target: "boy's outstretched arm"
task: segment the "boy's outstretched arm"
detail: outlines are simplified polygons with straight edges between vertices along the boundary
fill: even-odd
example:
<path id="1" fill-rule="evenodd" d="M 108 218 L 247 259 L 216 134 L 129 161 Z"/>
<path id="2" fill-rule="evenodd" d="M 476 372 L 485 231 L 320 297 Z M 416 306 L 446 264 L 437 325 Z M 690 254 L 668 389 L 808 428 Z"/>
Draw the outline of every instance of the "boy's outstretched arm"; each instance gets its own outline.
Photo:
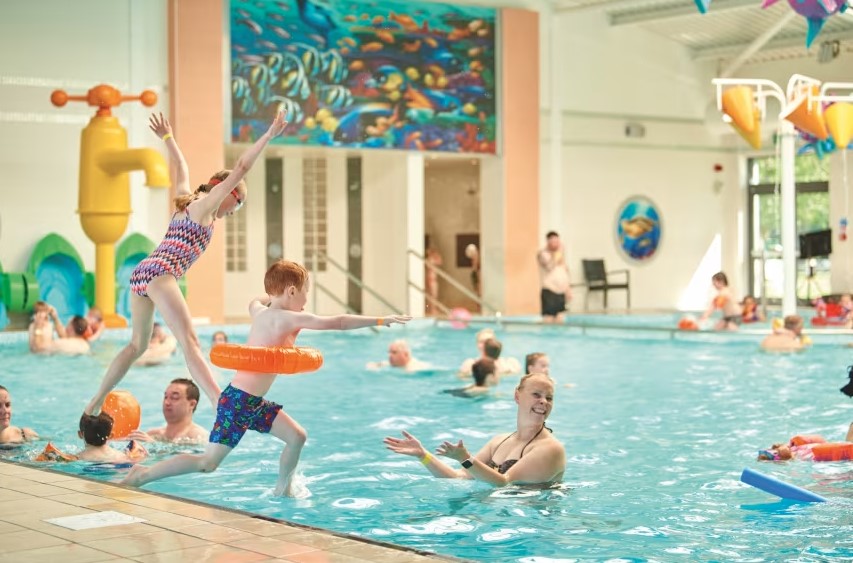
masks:
<path id="1" fill-rule="evenodd" d="M 412 316 L 402 315 L 396 315 L 381 317 L 376 317 L 346 314 L 331 316 L 319 316 L 308 313 L 295 313 L 295 325 L 301 328 L 317 330 L 349 330 L 374 326 L 389 326 L 393 324 L 404 324 L 411 320 Z"/>

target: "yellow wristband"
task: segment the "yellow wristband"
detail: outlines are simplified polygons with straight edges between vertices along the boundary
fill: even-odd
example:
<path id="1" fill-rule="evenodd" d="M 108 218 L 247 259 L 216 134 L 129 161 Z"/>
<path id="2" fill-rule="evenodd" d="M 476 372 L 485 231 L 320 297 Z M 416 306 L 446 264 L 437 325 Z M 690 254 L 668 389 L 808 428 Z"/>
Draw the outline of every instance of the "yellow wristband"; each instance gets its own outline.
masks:
<path id="1" fill-rule="evenodd" d="M 421 459 L 420 458 L 421 463 L 425 466 L 428 466 L 432 460 L 432 455 L 428 452 L 427 451 Z"/>
<path id="2" fill-rule="evenodd" d="M 168 140 L 170 138 L 174 138 L 172 133 L 166 133 L 162 138 L 162 139 L 164 142 Z"/>
<path id="3" fill-rule="evenodd" d="M 377 326 L 383 326 L 383 318 L 379 317 L 378 319 L 377 317 Z"/>

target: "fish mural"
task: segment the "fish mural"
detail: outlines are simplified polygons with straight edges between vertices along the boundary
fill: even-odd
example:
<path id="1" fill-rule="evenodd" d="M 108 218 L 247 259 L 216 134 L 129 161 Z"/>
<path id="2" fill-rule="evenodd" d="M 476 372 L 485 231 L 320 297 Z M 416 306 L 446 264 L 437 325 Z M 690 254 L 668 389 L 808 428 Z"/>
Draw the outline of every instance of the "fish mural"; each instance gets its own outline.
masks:
<path id="1" fill-rule="evenodd" d="M 629 258 L 639 261 L 645 261 L 655 255 L 659 246 L 661 237 L 661 227 L 660 216 L 655 204 L 647 198 L 640 196 L 635 196 L 627 200 L 620 208 L 617 219 L 617 238 L 620 248 Z"/>
<path id="2" fill-rule="evenodd" d="M 495 154 L 497 130 L 495 8 L 428 3 L 375 0 L 368 2 L 325 0 L 259 0 L 253 3 L 231 3 L 231 135 L 234 142 L 249 142 L 263 134 L 273 113 L 286 110 L 289 123 L 283 135 L 272 141 L 281 144 Z"/>

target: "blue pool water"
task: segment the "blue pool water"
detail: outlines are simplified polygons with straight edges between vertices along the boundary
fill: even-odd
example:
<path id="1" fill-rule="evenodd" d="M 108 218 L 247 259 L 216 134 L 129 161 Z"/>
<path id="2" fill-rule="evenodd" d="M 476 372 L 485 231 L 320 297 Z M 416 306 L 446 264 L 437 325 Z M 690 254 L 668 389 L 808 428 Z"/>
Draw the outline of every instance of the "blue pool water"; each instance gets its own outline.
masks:
<path id="1" fill-rule="evenodd" d="M 564 482 L 551 488 L 509 487 L 497 490 L 478 482 L 432 479 L 416 459 L 385 451 L 381 438 L 407 429 L 432 448 L 445 439 L 462 439 L 475 452 L 492 435 L 514 429 L 513 378 L 502 382 L 493 400 L 466 401 L 439 392 L 461 384 L 453 372 L 464 358 L 474 355 L 474 329 L 456 330 L 419 326 L 375 332 L 302 333 L 299 343 L 323 349 L 326 362 L 320 373 L 280 378 L 269 394 L 309 431 L 299 470 L 314 496 L 303 500 L 272 498 L 280 447 L 273 437 L 250 433 L 215 474 L 185 476 L 151 484 L 148 489 L 383 541 L 475 560 L 540 563 L 558 560 L 757 561 L 849 561 L 853 556 L 853 463 L 759 463 L 755 451 L 798 433 L 819 433 L 831 440 L 842 440 L 853 417 L 853 401 L 839 392 L 851 359 L 850 335 L 815 339 L 816 347 L 799 355 L 769 355 L 757 350 L 758 335 L 686 335 L 687 340 L 626 324 L 626 328 L 583 332 L 575 328 L 510 325 L 497 330 L 506 354 L 522 359 L 529 351 L 547 351 L 558 386 L 550 426 L 567 447 L 568 461 Z M 1 383 L 12 390 L 15 425 L 30 426 L 65 449 L 74 451 L 80 443 L 75 434 L 78 417 L 121 342 L 111 336 L 85 358 L 30 357 L 23 339 L 0 345 Z M 131 390 L 143 404 L 143 427 L 161 426 L 160 398 L 168 380 L 186 374 L 180 355 L 163 367 L 133 369 L 120 387 Z M 824 504 L 790 504 L 738 482 L 743 467 L 750 467 L 830 498 Z M 365 362 L 384 358 L 388 343 L 404 335 L 411 342 L 415 356 L 443 368 L 422 376 L 364 370 Z M 203 402 L 195 419 L 204 426 L 212 424 L 212 410 Z M 246 327 L 229 327 L 230 336 L 239 341 L 246 333 Z M 6 452 L 19 459 L 44 446 L 42 441 L 25 452 Z M 70 463 L 57 469 L 80 473 L 84 466 Z M 122 473 L 90 474 L 117 481 Z M 229 373 L 219 370 L 218 379 L 224 386 Z M 207 343 L 212 329 L 199 333 Z"/>

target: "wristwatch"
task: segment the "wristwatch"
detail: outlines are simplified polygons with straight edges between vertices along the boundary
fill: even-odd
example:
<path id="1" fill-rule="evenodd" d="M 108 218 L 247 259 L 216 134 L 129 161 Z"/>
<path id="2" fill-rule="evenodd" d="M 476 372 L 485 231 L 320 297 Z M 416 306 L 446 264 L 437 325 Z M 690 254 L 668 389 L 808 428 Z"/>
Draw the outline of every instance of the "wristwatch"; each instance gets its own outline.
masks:
<path id="1" fill-rule="evenodd" d="M 462 467 L 466 469 L 470 469 L 473 465 L 473 461 L 469 458 L 461 462 Z"/>

